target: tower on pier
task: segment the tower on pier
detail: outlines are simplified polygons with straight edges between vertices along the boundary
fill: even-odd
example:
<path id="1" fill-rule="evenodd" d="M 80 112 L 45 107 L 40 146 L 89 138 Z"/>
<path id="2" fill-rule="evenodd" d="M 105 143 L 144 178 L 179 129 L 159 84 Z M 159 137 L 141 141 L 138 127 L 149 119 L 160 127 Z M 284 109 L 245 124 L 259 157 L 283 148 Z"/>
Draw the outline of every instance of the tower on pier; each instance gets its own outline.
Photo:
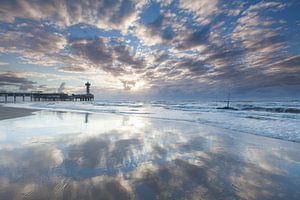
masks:
<path id="1" fill-rule="evenodd" d="M 88 81 L 86 84 L 85 82 L 86 90 L 86 94 L 90 94 L 90 85 L 91 85 Z"/>

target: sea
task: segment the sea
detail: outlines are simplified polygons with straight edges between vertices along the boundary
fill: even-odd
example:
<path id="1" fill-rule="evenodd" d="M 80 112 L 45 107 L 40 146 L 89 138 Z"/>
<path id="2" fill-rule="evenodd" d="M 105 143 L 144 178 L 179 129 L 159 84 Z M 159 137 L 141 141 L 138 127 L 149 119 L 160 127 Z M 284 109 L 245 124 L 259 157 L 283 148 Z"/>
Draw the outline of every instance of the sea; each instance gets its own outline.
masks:
<path id="1" fill-rule="evenodd" d="M 34 108 L 57 111 L 89 113 L 108 113 L 118 115 L 131 116 L 143 118 L 163 119 L 164 120 L 190 122 L 198 124 L 202 124 L 235 131 L 283 140 L 296 142 L 300 143 L 300 101 L 234 101 L 230 102 L 231 109 L 222 109 L 226 106 L 226 102 L 218 101 L 112 101 L 96 100 L 89 102 L 20 102 L 13 104 L 7 104 L 10 106 L 28 108 Z"/>
<path id="2" fill-rule="evenodd" d="M 300 101 L 232 101 L 229 109 L 223 109 L 227 102 L 199 101 L 103 101 L 95 100 L 90 102 L 26 102 L 8 103 L 4 106 L 41 109 L 30 116 L 0 120 L 0 199 L 140 199 L 144 200 L 161 199 L 292 199 L 299 200 L 300 194 Z"/>

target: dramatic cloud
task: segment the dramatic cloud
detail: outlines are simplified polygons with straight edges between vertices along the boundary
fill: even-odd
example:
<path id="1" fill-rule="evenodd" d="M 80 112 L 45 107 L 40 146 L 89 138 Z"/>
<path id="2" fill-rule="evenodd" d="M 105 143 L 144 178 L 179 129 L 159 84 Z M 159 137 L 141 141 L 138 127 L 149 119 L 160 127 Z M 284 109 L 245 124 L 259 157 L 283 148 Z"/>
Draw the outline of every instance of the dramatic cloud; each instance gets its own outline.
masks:
<path id="1" fill-rule="evenodd" d="M 122 80 L 123 85 L 125 90 L 131 90 L 131 88 L 135 86 L 135 82 L 133 81 L 128 81 Z"/>
<path id="2" fill-rule="evenodd" d="M 202 24 L 206 24 L 209 23 L 210 19 L 209 17 L 213 15 L 219 10 L 218 3 L 219 3 L 218 0 L 180 0 L 179 3 L 179 8 L 180 8 L 188 12 L 191 12 L 193 15 L 193 19 Z"/>
<path id="3" fill-rule="evenodd" d="M 106 90 L 118 94 L 121 89 L 129 94 L 137 91 L 160 97 L 179 95 L 189 97 L 214 96 L 224 92 L 225 88 L 231 89 L 236 96 L 244 97 L 246 93 L 251 93 L 269 88 L 272 94 L 279 92 L 286 88 L 291 91 L 299 86 L 299 42 L 300 36 L 296 28 L 300 20 L 296 12 L 300 5 L 298 1 L 260 1 L 256 2 L 246 1 L 240 1 L 230 2 L 222 0 L 176 1 L 137 1 L 129 0 L 99 1 L 59 1 L 53 0 L 41 1 L 0 1 L 0 63 L 2 72 L 11 71 L 17 73 L 21 71 L 40 73 L 40 69 L 47 73 L 57 73 L 60 77 L 56 77 L 51 81 L 42 81 L 37 77 L 25 77 L 38 85 L 52 84 L 48 88 L 56 88 L 63 81 L 75 90 L 77 86 L 74 82 L 90 80 L 96 83 L 92 85 L 96 91 Z M 72 75 L 71 84 L 65 81 Z M 25 89 L 30 89 L 35 84 L 28 85 Z M 263 91 L 261 95 L 268 95 Z M 65 80 L 60 79 L 65 76 Z"/>
<path id="4" fill-rule="evenodd" d="M 95 25 L 101 28 L 107 29 L 122 28 L 126 25 L 125 30 L 136 18 L 135 6 L 134 2 L 127 0 L 117 0 L 105 1 L 89 0 L 83 2 L 79 0 L 74 1 L 60 0 L 50 0 L 46 1 L 40 0 L 36 1 L 22 0 L 23 1 L 16 0 L 12 1 L 8 0 L 0 1 L 0 17 L 3 21 L 11 23 L 15 22 L 19 18 L 31 19 L 37 21 L 46 21 L 53 24 L 61 26 L 69 26 L 74 24 L 83 23 Z"/>
<path id="5" fill-rule="evenodd" d="M 21 90 L 26 90 L 34 88 L 34 84 L 36 84 L 36 82 L 34 82 L 22 77 L 20 77 L 16 74 L 12 72 L 7 72 L 5 73 L 0 73 L 0 83 L 1 89 L 5 89 L 6 86 L 13 86 L 18 88 Z"/>
<path id="6" fill-rule="evenodd" d="M 47 27 L 43 25 L 31 24 L 24 23 L 19 26 L 14 27 L 5 29 L 0 29 L 0 53 L 9 53 L 18 54 L 22 56 L 23 62 L 30 63 L 45 65 L 50 65 L 54 62 L 51 58 L 53 55 L 64 49 L 64 44 L 65 46 L 67 41 L 64 36 L 58 33 L 47 32 Z"/>
<path id="7" fill-rule="evenodd" d="M 107 72 L 108 72 L 116 76 L 123 74 L 129 73 L 130 69 L 142 67 L 143 63 L 143 58 L 137 58 L 133 54 L 131 49 L 120 41 L 116 41 L 108 39 L 100 38 L 90 40 L 77 40 L 69 44 L 70 52 L 76 56 L 81 58 L 81 62 L 84 62 L 91 67 L 100 68 Z"/>

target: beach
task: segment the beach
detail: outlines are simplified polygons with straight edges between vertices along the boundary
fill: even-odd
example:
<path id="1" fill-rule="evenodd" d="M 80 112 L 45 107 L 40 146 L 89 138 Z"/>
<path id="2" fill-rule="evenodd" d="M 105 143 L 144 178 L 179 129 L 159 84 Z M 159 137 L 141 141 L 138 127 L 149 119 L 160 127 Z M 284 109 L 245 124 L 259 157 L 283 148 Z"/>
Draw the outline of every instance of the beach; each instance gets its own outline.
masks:
<path id="1" fill-rule="evenodd" d="M 241 0 L 237 1 L 215 0 L 76 0 L 0 0 L 0 200 L 186 200 L 300 200 L 300 0 Z"/>
<path id="2" fill-rule="evenodd" d="M 38 109 L 19 108 L 11 107 L 4 107 L 0 105 L 0 111 L 1 109 L 0 116 L 0 120 L 15 118 L 20 117 L 28 116 L 34 114 L 32 113 L 38 111 Z"/>
<path id="3" fill-rule="evenodd" d="M 199 123 L 187 120 L 175 120 L 147 117 L 136 114 L 81 112 L 62 109 L 53 110 L 41 109 L 32 115 L 33 110 L 25 110 L 21 108 L 4 108 L 16 112 L 29 114 L 21 118 L 13 118 L 0 121 L 0 199 L 299 199 L 300 173 L 300 143 L 260 136 Z"/>

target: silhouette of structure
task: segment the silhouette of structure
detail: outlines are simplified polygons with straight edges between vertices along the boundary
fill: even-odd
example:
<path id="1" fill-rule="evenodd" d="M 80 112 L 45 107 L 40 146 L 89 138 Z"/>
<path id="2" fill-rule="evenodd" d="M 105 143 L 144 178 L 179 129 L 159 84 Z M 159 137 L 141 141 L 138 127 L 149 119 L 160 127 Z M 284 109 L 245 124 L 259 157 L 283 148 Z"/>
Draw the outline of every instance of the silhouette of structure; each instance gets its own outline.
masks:
<path id="1" fill-rule="evenodd" d="M 89 123 L 88 122 L 89 113 L 85 113 L 85 123 Z"/>
<path id="2" fill-rule="evenodd" d="M 86 84 L 85 82 L 86 88 L 86 94 L 90 94 L 90 85 L 91 85 L 88 81 Z"/>
<path id="3" fill-rule="evenodd" d="M 227 102 L 226 100 L 227 104 L 225 107 L 217 107 L 217 109 L 221 109 L 232 110 L 239 110 L 237 108 L 231 107 L 230 106 L 230 91 L 228 94 Z"/>
<path id="4" fill-rule="evenodd" d="M 228 93 L 227 106 L 225 107 L 229 108 L 230 106 L 229 107 L 230 103 L 230 92 Z"/>
<path id="5" fill-rule="evenodd" d="M 94 100 L 94 95 L 90 93 L 90 88 L 91 84 L 88 82 L 85 84 L 86 88 L 86 94 L 75 94 L 69 95 L 65 93 L 45 93 L 38 91 L 40 92 L 0 92 L 0 96 L 4 96 L 4 102 L 7 103 L 8 101 L 8 97 L 13 97 L 14 102 L 16 102 L 17 98 L 18 97 L 22 97 L 22 101 L 25 101 L 26 97 L 30 97 L 30 101 L 79 101 L 89 101 Z"/>

